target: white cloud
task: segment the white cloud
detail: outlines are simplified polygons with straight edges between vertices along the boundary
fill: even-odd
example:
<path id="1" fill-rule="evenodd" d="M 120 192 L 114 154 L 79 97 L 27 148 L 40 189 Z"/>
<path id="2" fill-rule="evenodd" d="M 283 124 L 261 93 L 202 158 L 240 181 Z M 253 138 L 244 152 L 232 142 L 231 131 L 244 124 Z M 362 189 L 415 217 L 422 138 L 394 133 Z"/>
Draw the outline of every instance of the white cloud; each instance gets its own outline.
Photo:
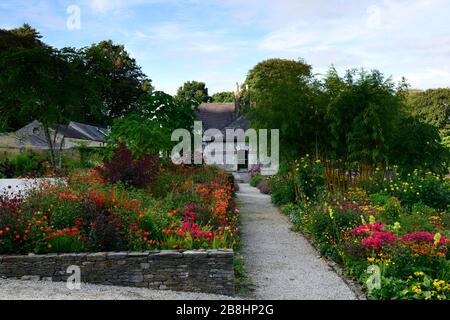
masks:
<path id="1" fill-rule="evenodd" d="M 85 3 L 89 6 L 91 10 L 97 13 L 105 13 L 135 6 L 140 5 L 156 3 L 161 1 L 155 0 L 85 0 Z"/>
<path id="2" fill-rule="evenodd" d="M 424 89 L 432 87 L 450 87 L 450 65 L 446 65 L 439 68 L 429 68 L 422 71 L 410 73 L 405 74 L 405 78 L 406 78 L 408 82 L 412 83 L 414 88 Z"/>

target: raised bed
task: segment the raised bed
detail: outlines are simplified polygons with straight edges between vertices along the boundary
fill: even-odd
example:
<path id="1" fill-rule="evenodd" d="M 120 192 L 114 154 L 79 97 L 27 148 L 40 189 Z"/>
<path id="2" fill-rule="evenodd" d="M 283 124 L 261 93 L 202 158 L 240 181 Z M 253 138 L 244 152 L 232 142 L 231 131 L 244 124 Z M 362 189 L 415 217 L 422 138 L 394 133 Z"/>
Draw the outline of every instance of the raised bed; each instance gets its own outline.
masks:
<path id="1" fill-rule="evenodd" d="M 227 295 L 234 295 L 234 268 L 233 264 L 234 254 L 233 250 L 209 250 L 179 251 L 165 250 L 163 251 L 139 252 L 113 252 L 69 254 L 59 254 L 16 256 L 0 256 L 0 276 L 10 278 L 33 279 L 39 279 L 55 281 L 67 281 L 71 275 L 68 271 L 69 266 L 79 266 L 81 273 L 81 283 L 87 283 L 109 285 L 141 287 L 162 290 L 167 290 L 211 293 Z"/>

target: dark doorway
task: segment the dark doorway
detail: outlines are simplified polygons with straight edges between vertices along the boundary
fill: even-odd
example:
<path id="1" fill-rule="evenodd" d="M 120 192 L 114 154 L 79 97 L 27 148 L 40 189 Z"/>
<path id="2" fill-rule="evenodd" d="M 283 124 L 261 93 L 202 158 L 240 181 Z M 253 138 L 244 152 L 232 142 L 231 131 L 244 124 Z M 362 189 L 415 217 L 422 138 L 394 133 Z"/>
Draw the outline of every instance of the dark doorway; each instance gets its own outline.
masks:
<path id="1" fill-rule="evenodd" d="M 245 157 L 245 162 L 243 163 L 241 163 L 241 161 L 238 162 L 238 171 L 246 171 L 248 170 L 249 160 L 249 151 L 247 150 L 244 151 L 246 152 L 239 152 L 239 155 L 238 155 L 240 161 L 242 155 Z"/>

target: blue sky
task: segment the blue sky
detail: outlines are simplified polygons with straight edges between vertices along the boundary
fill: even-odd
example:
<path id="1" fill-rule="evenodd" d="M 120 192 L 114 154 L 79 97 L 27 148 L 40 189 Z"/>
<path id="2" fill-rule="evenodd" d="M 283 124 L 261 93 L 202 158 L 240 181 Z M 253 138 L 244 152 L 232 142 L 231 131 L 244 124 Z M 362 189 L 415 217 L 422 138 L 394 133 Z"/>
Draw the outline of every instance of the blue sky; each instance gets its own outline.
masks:
<path id="1" fill-rule="evenodd" d="M 187 80 L 205 81 L 211 93 L 224 90 L 234 90 L 236 82 L 242 83 L 249 69 L 262 60 L 275 57 L 296 59 L 300 57 L 313 66 L 315 74 L 323 74 L 332 63 L 341 71 L 350 68 L 377 68 L 397 81 L 404 75 L 414 88 L 449 87 L 450 83 L 450 1 L 444 0 L 224 0 L 58 0 L 51 1 L 24 0 L 1 0 L 0 5 L 0 28 L 12 28 L 27 22 L 39 30 L 48 44 L 60 48 L 66 46 L 81 47 L 106 39 L 123 44 L 151 79 L 156 88 L 172 94 Z M 68 15 L 67 8 L 72 5 L 80 7 L 81 29 L 69 30 L 67 26 Z"/>

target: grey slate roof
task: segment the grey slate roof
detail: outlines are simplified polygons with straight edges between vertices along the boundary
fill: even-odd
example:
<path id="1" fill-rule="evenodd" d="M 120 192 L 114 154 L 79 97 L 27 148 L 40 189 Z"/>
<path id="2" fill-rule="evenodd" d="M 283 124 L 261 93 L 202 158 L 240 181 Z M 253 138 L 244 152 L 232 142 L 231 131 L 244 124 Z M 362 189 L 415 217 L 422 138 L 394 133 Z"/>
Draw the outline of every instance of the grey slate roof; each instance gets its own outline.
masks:
<path id="1" fill-rule="evenodd" d="M 206 130 L 214 128 L 215 129 L 222 130 L 230 124 L 235 120 L 235 103 L 202 103 L 199 107 L 198 117 L 203 123 L 203 129 Z"/>
<path id="2" fill-rule="evenodd" d="M 69 127 L 74 130 L 78 131 L 86 137 L 85 140 L 90 140 L 95 141 L 104 142 L 106 137 L 107 129 L 85 124 L 83 124 L 75 122 L 70 122 Z"/>
<path id="3" fill-rule="evenodd" d="M 1 139 L 0 144 L 5 143 L 8 138 L 8 145 L 12 145 L 16 148 L 20 148 L 29 147 L 37 149 L 49 149 L 49 147 L 44 132 L 42 124 L 36 120 L 13 133 L 9 134 L 0 134 Z M 99 142 L 105 142 L 107 130 L 106 129 L 84 124 L 72 122 L 68 125 L 57 125 L 52 131 L 56 129 L 58 134 L 62 135 L 66 138 Z"/>
<path id="4" fill-rule="evenodd" d="M 246 118 L 242 115 L 240 115 L 231 123 L 226 126 L 223 130 L 228 129 L 243 129 L 244 131 L 248 129 L 249 129 L 249 124 Z"/>
<path id="5" fill-rule="evenodd" d="M 84 139 L 88 138 L 85 135 L 78 131 L 66 125 L 60 125 L 58 126 L 57 127 L 57 132 L 67 138 L 80 139 L 84 140 Z"/>
<path id="6" fill-rule="evenodd" d="M 30 146 L 36 149 L 41 149 L 46 150 L 44 149 L 49 149 L 49 146 L 46 139 L 43 139 L 42 137 L 34 135 L 29 135 L 31 136 L 22 137 L 24 138 L 20 139 L 20 145 L 21 147 L 25 147 Z"/>

